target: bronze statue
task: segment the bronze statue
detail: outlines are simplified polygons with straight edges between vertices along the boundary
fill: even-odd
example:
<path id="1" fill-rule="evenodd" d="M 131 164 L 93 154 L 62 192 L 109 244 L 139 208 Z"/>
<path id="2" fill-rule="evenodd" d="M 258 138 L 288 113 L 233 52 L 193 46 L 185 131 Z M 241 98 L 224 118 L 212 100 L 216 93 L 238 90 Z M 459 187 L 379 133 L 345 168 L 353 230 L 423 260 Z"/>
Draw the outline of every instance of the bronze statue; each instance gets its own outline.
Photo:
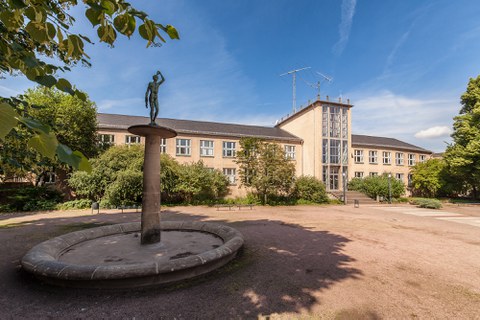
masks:
<path id="1" fill-rule="evenodd" d="M 151 121 L 150 125 L 156 125 L 155 120 L 157 118 L 159 110 L 158 101 L 158 90 L 160 85 L 166 80 L 160 71 L 156 71 L 158 72 L 153 76 L 153 81 L 148 84 L 147 90 L 145 96 L 145 104 L 147 109 L 148 107 L 148 102 L 150 105 L 150 117 Z M 158 75 L 162 76 L 160 81 L 158 81 Z"/>

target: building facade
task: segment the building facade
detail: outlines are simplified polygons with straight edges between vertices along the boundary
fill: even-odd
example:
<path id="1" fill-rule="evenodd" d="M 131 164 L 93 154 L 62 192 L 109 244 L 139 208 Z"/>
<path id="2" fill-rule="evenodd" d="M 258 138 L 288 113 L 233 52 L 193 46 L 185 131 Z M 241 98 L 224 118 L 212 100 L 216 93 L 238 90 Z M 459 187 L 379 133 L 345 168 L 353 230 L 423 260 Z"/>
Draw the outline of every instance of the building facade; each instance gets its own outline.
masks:
<path id="1" fill-rule="evenodd" d="M 353 177 L 364 177 L 368 175 L 378 175 L 387 173 L 409 185 L 409 169 L 417 162 L 425 161 L 432 153 L 425 149 L 391 138 L 356 135 L 351 134 L 351 105 L 347 99 L 347 103 L 318 100 L 284 118 L 273 127 L 254 126 L 212 122 L 169 119 L 157 119 L 158 125 L 173 128 L 178 134 L 176 138 L 161 140 L 161 153 L 167 153 L 181 163 L 189 163 L 201 160 L 208 167 L 219 170 L 227 176 L 230 182 L 230 196 L 244 196 L 248 191 L 241 187 L 238 180 L 239 170 L 235 160 L 236 153 L 239 148 L 239 140 L 244 137 L 254 137 L 280 144 L 289 160 L 294 162 L 297 176 L 313 176 L 323 181 L 328 191 L 336 191 L 343 190 L 345 184 Z M 99 141 L 103 144 L 114 145 L 144 143 L 143 137 L 135 136 L 128 133 L 127 129 L 132 125 L 149 123 L 149 117 L 130 116 L 99 113 L 97 117 L 99 130 Z"/>

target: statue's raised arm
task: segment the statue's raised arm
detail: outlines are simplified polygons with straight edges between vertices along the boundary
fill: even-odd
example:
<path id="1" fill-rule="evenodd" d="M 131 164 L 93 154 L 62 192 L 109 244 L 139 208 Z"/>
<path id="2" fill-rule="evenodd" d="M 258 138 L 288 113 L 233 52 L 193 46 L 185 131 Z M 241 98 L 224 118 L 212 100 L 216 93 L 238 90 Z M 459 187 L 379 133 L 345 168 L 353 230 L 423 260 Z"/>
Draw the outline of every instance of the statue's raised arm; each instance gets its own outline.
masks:
<path id="1" fill-rule="evenodd" d="M 151 121 L 150 125 L 156 125 L 155 120 L 157 118 L 159 110 L 158 99 L 158 90 L 160 85 L 166 80 L 160 71 L 157 71 L 153 77 L 153 81 L 149 83 L 146 91 L 145 98 L 145 105 L 147 109 L 150 103 L 150 117 Z M 159 74 L 162 80 L 158 81 L 158 78 Z"/>

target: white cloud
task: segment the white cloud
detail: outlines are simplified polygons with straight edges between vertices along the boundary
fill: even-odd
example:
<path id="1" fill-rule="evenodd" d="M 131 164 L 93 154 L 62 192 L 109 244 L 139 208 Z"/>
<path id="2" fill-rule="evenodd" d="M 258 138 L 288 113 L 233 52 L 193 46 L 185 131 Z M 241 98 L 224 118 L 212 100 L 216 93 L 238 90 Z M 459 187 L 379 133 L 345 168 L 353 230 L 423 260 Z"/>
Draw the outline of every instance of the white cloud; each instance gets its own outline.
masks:
<path id="1" fill-rule="evenodd" d="M 430 96 L 418 97 L 414 97 L 396 94 L 387 90 L 375 92 L 352 92 L 347 95 L 352 98 L 354 106 L 352 109 L 352 129 L 354 134 L 363 134 L 381 136 L 396 138 L 409 143 L 435 151 L 444 151 L 446 145 L 444 141 L 450 142 L 447 132 L 437 136 L 431 135 L 428 140 L 423 140 L 427 137 L 417 136 L 417 134 L 426 128 L 443 127 L 448 128 L 452 126 L 453 118 L 457 114 L 459 109 L 457 95 L 450 97 L 439 94 L 433 94 Z"/>
<path id="2" fill-rule="evenodd" d="M 451 129 L 447 126 L 437 126 L 426 129 L 427 130 L 422 130 L 416 133 L 414 137 L 421 139 L 430 139 L 442 137 L 448 137 L 452 133 Z"/>
<path id="3" fill-rule="evenodd" d="M 339 27 L 339 35 L 340 37 L 337 43 L 333 46 L 333 51 L 336 55 L 340 55 L 343 51 L 348 41 L 350 33 L 352 23 L 355 12 L 356 0 L 342 0 L 341 13 L 341 21 Z"/>

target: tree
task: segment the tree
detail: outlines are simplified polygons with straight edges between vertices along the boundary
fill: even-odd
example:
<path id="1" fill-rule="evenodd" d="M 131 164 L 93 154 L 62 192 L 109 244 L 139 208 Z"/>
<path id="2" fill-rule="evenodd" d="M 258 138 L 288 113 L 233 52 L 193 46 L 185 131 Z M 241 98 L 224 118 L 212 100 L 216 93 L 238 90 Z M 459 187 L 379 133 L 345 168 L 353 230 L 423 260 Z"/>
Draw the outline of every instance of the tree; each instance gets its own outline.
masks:
<path id="1" fill-rule="evenodd" d="M 239 173 L 241 180 L 241 184 L 246 187 L 252 188 L 263 204 L 267 203 L 268 197 L 270 196 L 289 195 L 292 189 L 295 175 L 295 167 L 292 161 L 287 159 L 283 150 L 277 143 L 268 143 L 256 138 L 242 138 L 240 141 L 240 149 L 237 153 L 236 163 L 239 164 Z"/>
<path id="2" fill-rule="evenodd" d="M 0 75 L 7 73 L 14 75 L 23 74 L 30 80 L 47 87 L 53 87 L 86 101 L 86 95 L 73 87 L 68 80 L 55 76 L 59 72 L 71 71 L 71 67 L 78 64 L 91 65 L 90 59 L 84 49 L 85 42 L 92 44 L 92 41 L 83 35 L 73 33 L 69 30 L 75 24 L 75 18 L 68 13 L 71 8 L 78 5 L 78 0 L 5 0 L 0 2 Z M 141 23 L 138 27 L 138 32 L 147 42 L 147 47 L 160 45 L 158 41 L 165 42 L 161 32 L 168 35 L 172 39 L 180 39 L 174 27 L 157 23 L 149 19 L 147 14 L 137 10 L 124 0 L 85 0 L 81 2 L 86 6 L 85 15 L 96 29 L 99 40 L 113 46 L 118 33 L 128 37 L 132 36 L 137 28 L 137 21 Z M 59 142 L 49 126 L 43 124 L 29 114 L 31 107 L 29 103 L 21 98 L 8 97 L 0 97 L 0 139 L 4 139 L 7 134 L 21 122 L 33 133 L 29 146 L 52 160 L 56 154 L 61 161 L 76 168 L 90 170 L 89 163 L 81 152 L 73 150 Z M 59 64 L 48 63 L 53 60 Z"/>
<path id="3" fill-rule="evenodd" d="M 446 164 L 443 160 L 439 159 L 430 159 L 426 161 L 421 163 L 417 163 L 411 170 L 412 178 L 412 190 L 414 194 L 424 197 L 437 197 L 440 191 L 444 188 L 446 183 L 443 179 L 443 173 L 446 168 Z"/>
<path id="4" fill-rule="evenodd" d="M 97 125 L 95 104 L 89 100 L 83 101 L 77 97 L 67 94 L 53 88 L 39 87 L 28 90 L 23 96 L 24 100 L 34 107 L 30 111 L 30 115 L 49 126 L 59 142 L 81 151 L 84 155 L 91 157 L 97 155 L 96 139 Z M 0 146 L 0 163 L 4 177 L 23 176 L 29 173 L 35 173 L 38 181 L 44 173 L 60 168 L 62 165 L 57 156 L 52 159 L 33 152 L 29 146 L 35 142 L 33 134 L 24 125 L 19 125 L 8 134 Z M 17 159 L 13 163 L 11 159 Z"/>
<path id="5" fill-rule="evenodd" d="M 454 143 L 448 146 L 445 155 L 445 159 L 449 167 L 450 172 L 455 176 L 457 180 L 463 182 L 466 189 L 471 191 L 473 198 L 477 198 L 480 185 L 480 75 L 475 79 L 471 78 L 467 87 L 467 91 L 461 96 L 461 101 L 462 107 L 459 115 L 454 118 L 453 132 L 452 137 Z"/>

